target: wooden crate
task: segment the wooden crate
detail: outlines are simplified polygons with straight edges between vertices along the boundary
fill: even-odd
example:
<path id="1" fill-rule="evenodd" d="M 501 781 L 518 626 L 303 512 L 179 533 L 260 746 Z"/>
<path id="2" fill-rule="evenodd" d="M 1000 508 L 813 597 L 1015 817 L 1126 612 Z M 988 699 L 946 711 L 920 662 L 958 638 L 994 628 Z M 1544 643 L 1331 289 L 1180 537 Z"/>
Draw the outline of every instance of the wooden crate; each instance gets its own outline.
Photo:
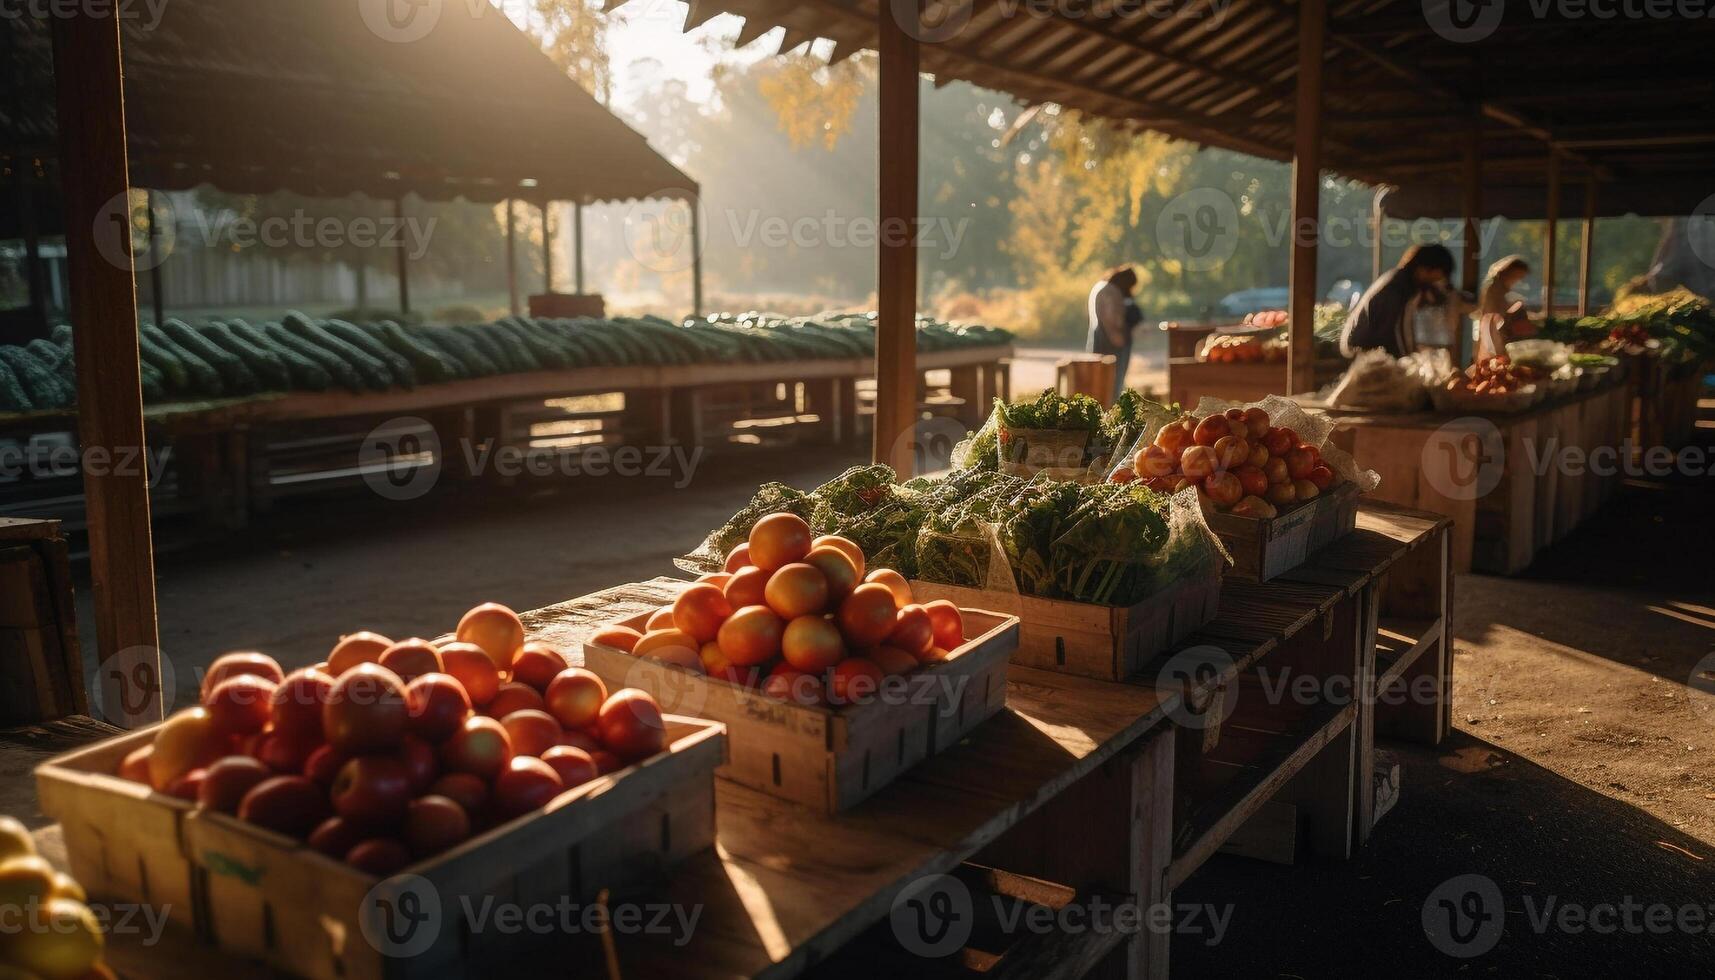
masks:
<path id="1" fill-rule="evenodd" d="M 1019 645 L 1012 655 L 1013 664 L 1108 680 L 1123 680 L 1218 616 L 1222 569 L 1212 564 L 1203 574 L 1180 581 L 1175 586 L 1126 608 L 1041 598 L 918 580 L 910 582 L 918 601 L 947 599 L 962 607 L 1016 610 L 1020 621 Z"/>
<path id="2" fill-rule="evenodd" d="M 472 974 L 500 969 L 549 936 L 482 926 L 465 913 L 492 901 L 523 908 L 593 900 L 601 889 L 624 889 L 648 881 L 685 857 L 711 847 L 715 838 L 713 774 L 726 755 L 725 727 L 705 720 L 668 715 L 669 751 L 568 791 L 537 812 L 504 824 L 383 881 L 311 850 L 301 842 L 149 790 L 110 774 L 127 752 L 153 739 L 149 728 L 53 760 L 36 769 L 42 810 L 63 823 L 71 871 L 95 898 L 168 906 L 170 917 L 224 951 L 303 977 L 372 980 Z"/>
<path id="3" fill-rule="evenodd" d="M 1349 482 L 1342 482 L 1308 503 L 1297 505 L 1271 520 L 1258 520 L 1221 513 L 1207 514 L 1208 525 L 1220 538 L 1233 558 L 1233 565 L 1224 572 L 1227 577 L 1250 581 L 1268 581 L 1304 562 L 1311 554 L 1353 530 L 1356 523 L 1358 490 Z"/>
<path id="4" fill-rule="evenodd" d="M 76 616 L 66 542 L 61 535 L 59 521 L 0 517 L 0 726 L 8 727 L 45 722 L 89 711 L 76 630 Z"/>
<path id="5" fill-rule="evenodd" d="M 51 759 L 35 770 L 40 811 L 61 822 L 70 872 L 93 898 L 136 903 L 166 912 L 171 921 L 190 930 L 196 926 L 195 876 L 179 845 L 183 820 L 195 808 L 192 803 L 152 791 L 149 787 L 113 775 L 127 753 L 153 742 L 156 726 L 147 727 Z"/>
<path id="6" fill-rule="evenodd" d="M 976 609 L 963 609 L 966 641 L 943 661 L 902 676 L 904 692 L 868 703 L 842 706 L 805 706 L 768 697 L 753 689 L 596 643 L 583 643 L 584 666 L 601 676 L 610 687 L 636 687 L 652 693 L 670 710 L 690 712 L 725 723 L 730 733 L 730 761 L 717 774 L 743 785 L 834 814 L 859 802 L 917 763 L 951 745 L 1005 705 L 1007 660 L 1018 644 L 1018 618 Z M 646 614 L 620 623 L 641 630 Z"/>

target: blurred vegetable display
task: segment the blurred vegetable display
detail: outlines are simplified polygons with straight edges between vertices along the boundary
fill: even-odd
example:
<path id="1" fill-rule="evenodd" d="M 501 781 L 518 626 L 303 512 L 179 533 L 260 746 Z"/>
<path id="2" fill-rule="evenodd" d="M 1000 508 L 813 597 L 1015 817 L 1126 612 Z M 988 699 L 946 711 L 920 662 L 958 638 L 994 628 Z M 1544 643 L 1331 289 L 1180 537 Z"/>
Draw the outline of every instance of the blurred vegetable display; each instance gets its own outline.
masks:
<path id="1" fill-rule="evenodd" d="M 1104 412 L 1097 401 L 1085 395 L 1063 396 L 1052 390 L 1043 391 L 1035 400 L 1007 404 L 996 398 L 990 417 L 981 428 L 954 449 L 951 465 L 956 469 L 1000 470 L 1003 432 L 1011 430 L 1077 432 L 1088 433 L 1080 466 L 1105 472 L 1109 456 L 1115 449 L 1130 446 L 1145 429 L 1176 417 L 1179 406 L 1165 406 L 1148 399 L 1133 389 L 1123 390 L 1113 406 Z M 1098 479 L 1103 473 L 1092 473 Z"/>
<path id="2" fill-rule="evenodd" d="M 384 320 L 359 322 L 313 318 L 291 311 L 278 322 L 252 324 L 237 318 L 192 324 L 171 317 L 159 325 L 145 324 L 138 330 L 143 389 L 146 402 L 187 401 L 285 391 L 319 391 L 337 387 L 355 391 L 376 391 L 517 372 L 570 368 L 746 362 L 753 363 L 874 356 L 876 314 L 832 314 L 790 318 L 761 313 L 725 314 L 675 324 L 657 317 L 556 319 L 509 317 L 485 324 L 434 326 Z M 60 410 L 71 406 L 75 398 L 72 327 L 60 325 L 50 340 L 38 339 L 25 346 L 0 345 L 0 411 Z M 953 324 L 919 316 L 917 324 L 918 350 L 928 352 L 1005 344 L 1012 340 L 1008 331 L 977 325 Z"/>
<path id="3" fill-rule="evenodd" d="M 1671 365 L 1704 363 L 1715 359 L 1715 310 L 1706 299 L 1682 288 L 1659 294 L 1634 296 L 1618 304 L 1612 312 L 1580 318 L 1554 317 L 1547 320 L 1540 336 L 1572 345 L 1580 352 L 1607 355 L 1652 355 Z"/>
<path id="4" fill-rule="evenodd" d="M 855 540 L 870 558 L 911 578 L 982 588 L 1002 588 L 1033 596 L 1109 605 L 1131 605 L 1217 560 L 1216 544 L 1196 516 L 1196 504 L 1132 484 L 1088 484 L 1016 477 L 978 469 L 961 469 L 939 479 L 918 478 L 899 485 L 890 467 L 857 466 L 809 493 L 767 483 L 746 507 L 710 535 L 681 565 L 701 572 L 720 570 L 726 554 L 744 539 L 758 518 L 777 511 L 808 512 L 811 528 L 818 534 L 839 534 Z"/>

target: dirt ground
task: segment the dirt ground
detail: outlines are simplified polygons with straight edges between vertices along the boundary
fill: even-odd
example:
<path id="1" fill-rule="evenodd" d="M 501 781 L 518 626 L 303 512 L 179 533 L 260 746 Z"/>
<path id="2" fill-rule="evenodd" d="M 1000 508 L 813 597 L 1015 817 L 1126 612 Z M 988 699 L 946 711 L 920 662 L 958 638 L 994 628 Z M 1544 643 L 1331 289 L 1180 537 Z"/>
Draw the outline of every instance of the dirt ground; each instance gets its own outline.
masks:
<path id="1" fill-rule="evenodd" d="M 1355 861 L 1285 867 L 1219 857 L 1182 888 L 1175 901 L 1228 907 L 1233 914 L 1220 942 L 1187 933 L 1174 941 L 1176 975 L 1313 977 L 1387 973 L 1406 976 L 1585 976 L 1622 964 L 1641 975 L 1707 974 L 1715 955 L 1715 670 L 1699 676 L 1699 662 L 1715 655 L 1715 522 L 1709 519 L 1715 476 L 1629 486 L 1597 516 L 1517 579 L 1462 575 L 1456 585 L 1455 735 L 1439 749 L 1396 748 L 1405 776 L 1401 801 Z M 369 495 L 288 505 L 250 531 L 164 556 L 158 572 L 163 644 L 181 705 L 194 689 L 199 668 L 224 650 L 261 648 L 291 667 L 320 660 L 339 633 L 365 627 L 396 637 L 447 631 L 466 607 L 491 598 L 524 610 L 639 577 L 673 573 L 671 562 L 770 478 L 808 487 L 841 471 L 858 453 L 756 450 L 706 457 L 682 489 L 677 478 L 580 479 L 502 491 L 474 487 L 442 488 L 414 502 L 394 503 Z M 1492 948 L 1471 959 L 1451 958 L 1426 938 L 1424 911 L 1460 875 L 1481 875 L 1495 883 L 1505 929 Z M 1611 933 L 1539 921 L 1545 903 L 1619 906 L 1631 902 L 1700 910 L 1702 927 Z M 22 789 L 22 774 L 6 773 L 6 786 Z"/>

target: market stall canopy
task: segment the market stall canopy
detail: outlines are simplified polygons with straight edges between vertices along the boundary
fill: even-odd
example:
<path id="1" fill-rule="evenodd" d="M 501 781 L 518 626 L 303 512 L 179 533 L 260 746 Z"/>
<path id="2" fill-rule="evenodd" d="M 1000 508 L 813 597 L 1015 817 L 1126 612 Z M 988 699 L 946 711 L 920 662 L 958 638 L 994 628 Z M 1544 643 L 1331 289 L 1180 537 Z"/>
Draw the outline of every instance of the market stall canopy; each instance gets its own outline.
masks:
<path id="1" fill-rule="evenodd" d="M 314 196 L 415 194 L 427 199 L 600 201 L 690 197 L 697 185 L 574 82 L 501 12 L 483 0 L 410 6 L 350 0 L 176 0 L 160 6 L 158 25 L 136 3 L 122 20 L 126 111 L 133 185 L 173 191 L 207 183 L 238 194 L 287 190 Z M 57 154 L 50 24 L 40 17 L 5 17 L 0 64 L 13 96 L 0 119 L 0 153 L 51 158 Z"/>
<path id="2" fill-rule="evenodd" d="M 1674 183 L 1696 174 L 1706 187 L 1695 199 L 1674 196 L 1656 205 L 1660 213 L 1689 213 L 1708 192 L 1706 174 L 1715 168 L 1715 135 L 1709 128 L 1715 73 L 1709 70 L 1715 21 L 1641 7 L 1625 16 L 1602 16 L 1594 5 L 1528 5 L 1460 0 L 1338 0 L 1329 4 L 1324 80 L 1323 168 L 1357 179 L 1455 194 L 1468 131 L 1478 124 L 1485 182 L 1518 175 L 1523 186 L 1539 187 L 1550 144 L 1565 152 L 1563 180 L 1576 183 L 1593 170 L 1605 181 Z M 1008 92 L 1030 103 L 1049 102 L 1201 143 L 1282 161 L 1292 157 L 1299 15 L 1295 0 L 1107 0 L 1042 3 L 1019 0 L 932 0 L 919 30 L 923 71 Z M 785 28 L 782 51 L 819 37 L 834 41 L 836 58 L 876 45 L 878 2 L 908 15 L 912 0 L 819 0 L 794 5 L 767 0 L 697 0 L 686 29 L 724 11 L 746 18 L 739 43 L 747 43 L 774 27 Z"/>
<path id="3" fill-rule="evenodd" d="M 1684 217 L 1708 213 L 1715 204 L 1715 184 L 1707 173 L 1694 176 L 1672 177 L 1662 174 L 1650 179 L 1621 182 L 1612 178 L 1599 183 L 1595 199 L 1594 217 L 1644 216 L 1649 217 Z M 1485 181 L 1482 192 L 1483 209 L 1487 214 L 1515 220 L 1540 220 L 1547 217 L 1548 201 L 1542 175 L 1502 175 Z M 1436 219 L 1460 213 L 1461 201 L 1458 187 L 1445 182 L 1418 182 L 1389 190 L 1382 198 L 1382 211 L 1387 217 L 1405 220 Z M 1583 186 L 1567 180 L 1561 195 L 1558 220 L 1577 220 L 1583 218 L 1587 202 Z"/>

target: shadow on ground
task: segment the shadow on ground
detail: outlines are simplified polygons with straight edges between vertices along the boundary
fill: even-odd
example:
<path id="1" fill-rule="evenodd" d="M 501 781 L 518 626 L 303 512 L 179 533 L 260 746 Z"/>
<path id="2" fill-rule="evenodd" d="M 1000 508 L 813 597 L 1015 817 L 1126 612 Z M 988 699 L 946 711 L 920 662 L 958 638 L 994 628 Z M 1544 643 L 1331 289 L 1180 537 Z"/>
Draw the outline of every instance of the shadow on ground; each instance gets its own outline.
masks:
<path id="1" fill-rule="evenodd" d="M 1437 748 L 1389 746 L 1403 770 L 1403 798 L 1350 863 L 1315 862 L 1287 867 L 1218 856 L 1174 894 L 1174 902 L 1231 907 L 1230 926 L 1218 945 L 1206 945 L 1211 934 L 1175 936 L 1171 958 L 1175 977 L 1444 977 L 1458 975 L 1506 977 L 1574 977 L 1602 975 L 1620 967 L 1634 977 L 1703 974 L 1715 955 L 1715 850 L 1630 806 L 1601 795 L 1462 731 Z M 1443 939 L 1439 948 L 1425 932 L 1425 904 L 1436 928 L 1448 921 L 1442 898 L 1471 913 L 1458 920 L 1469 940 Z M 1676 920 L 1683 914 L 1696 930 L 1650 931 L 1664 914 Z M 1484 878 L 1496 889 L 1477 902 L 1460 897 L 1482 886 Z M 1567 929 L 1561 916 L 1590 913 L 1592 920 Z M 1479 927 L 1491 915 L 1504 923 L 1497 937 Z M 1610 917 L 1619 931 L 1597 931 Z M 1643 907 L 1626 914 L 1627 902 Z"/>

